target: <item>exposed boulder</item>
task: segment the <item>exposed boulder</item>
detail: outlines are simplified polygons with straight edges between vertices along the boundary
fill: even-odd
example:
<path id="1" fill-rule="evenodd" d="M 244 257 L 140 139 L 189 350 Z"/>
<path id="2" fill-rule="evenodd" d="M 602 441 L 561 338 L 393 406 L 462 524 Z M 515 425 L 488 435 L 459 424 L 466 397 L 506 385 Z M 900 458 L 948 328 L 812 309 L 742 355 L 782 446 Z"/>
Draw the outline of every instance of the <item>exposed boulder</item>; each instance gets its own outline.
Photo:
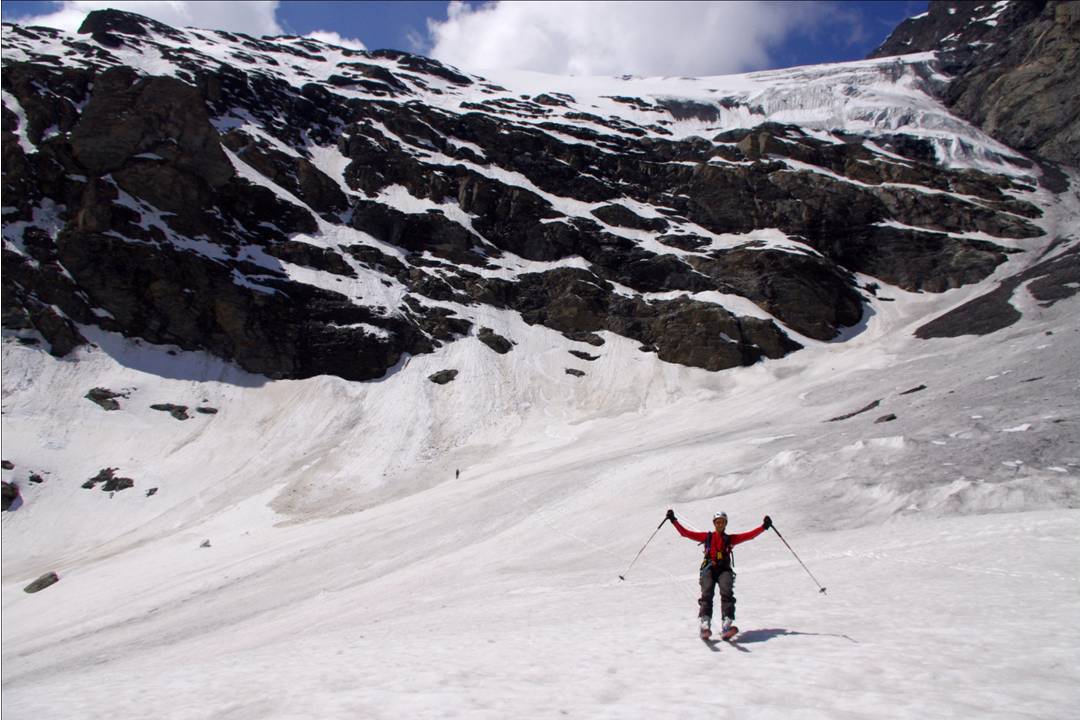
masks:
<path id="1" fill-rule="evenodd" d="M 102 491 L 110 493 L 130 488 L 134 486 L 134 481 L 129 478 L 120 477 L 118 478 L 113 478 L 105 482 L 102 486 Z"/>
<path id="2" fill-rule="evenodd" d="M 134 486 L 134 482 L 131 478 L 119 477 L 116 476 L 117 468 L 103 468 L 92 478 L 86 481 L 81 487 L 85 489 L 91 489 L 100 484 L 103 491 L 110 493 L 130 488 Z"/>
<path id="3" fill-rule="evenodd" d="M 18 487 L 15 483 L 11 483 L 4 481 L 0 486 L 2 489 L 2 494 L 0 494 L 0 498 L 2 498 L 2 507 L 0 507 L 3 511 L 9 510 L 18 498 L 20 494 Z"/>
<path id="4" fill-rule="evenodd" d="M 478 331 L 478 339 L 498 354 L 505 354 L 509 352 L 513 349 L 513 343 L 504 337 L 496 333 L 491 328 L 483 327 Z"/>
<path id="5" fill-rule="evenodd" d="M 152 409 L 169 413 L 173 417 L 178 420 L 186 420 L 190 418 L 187 412 L 188 410 L 188 406 L 172 404 L 173 403 L 165 403 L 161 404 L 154 404 L 150 406 Z"/>
<path id="6" fill-rule="evenodd" d="M 120 405 L 116 398 L 127 398 L 127 394 L 114 392 L 105 388 L 96 387 L 87 392 L 85 397 L 98 405 L 107 411 L 120 410 Z"/>
<path id="7" fill-rule="evenodd" d="M 595 333 L 587 332 L 564 332 L 563 335 L 572 341 L 585 343 L 595 347 L 599 347 L 605 345 L 605 339 Z"/>
<path id="8" fill-rule="evenodd" d="M 867 405 L 853 412 L 845 414 L 829 419 L 828 422 L 834 422 L 846 420 L 876 408 L 881 404 L 881 400 L 875 400 Z"/>
<path id="9" fill-rule="evenodd" d="M 59 581 L 59 576 L 54 572 L 50 572 L 41 576 L 23 588 L 24 592 L 31 594 L 36 593 L 51 586 Z"/>
<path id="10" fill-rule="evenodd" d="M 430 375 L 428 379 L 435 384 L 444 385 L 454 380 L 460 372 L 455 369 L 446 369 Z"/>

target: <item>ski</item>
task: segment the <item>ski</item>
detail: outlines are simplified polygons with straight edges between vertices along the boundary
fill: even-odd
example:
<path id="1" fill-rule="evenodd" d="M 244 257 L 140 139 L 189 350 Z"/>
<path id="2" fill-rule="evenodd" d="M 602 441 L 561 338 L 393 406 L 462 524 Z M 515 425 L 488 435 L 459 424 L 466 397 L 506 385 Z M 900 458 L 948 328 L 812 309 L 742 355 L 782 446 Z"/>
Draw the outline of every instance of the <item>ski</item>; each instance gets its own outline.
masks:
<path id="1" fill-rule="evenodd" d="M 739 632 L 739 628 L 733 625 L 721 634 L 721 639 L 731 642 Z"/>

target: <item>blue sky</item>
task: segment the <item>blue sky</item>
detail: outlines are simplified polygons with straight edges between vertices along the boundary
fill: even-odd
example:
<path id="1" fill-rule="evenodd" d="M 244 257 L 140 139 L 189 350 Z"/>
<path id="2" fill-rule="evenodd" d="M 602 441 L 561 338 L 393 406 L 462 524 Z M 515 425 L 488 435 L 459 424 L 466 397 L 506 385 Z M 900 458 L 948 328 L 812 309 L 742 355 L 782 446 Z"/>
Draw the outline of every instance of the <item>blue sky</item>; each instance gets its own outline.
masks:
<path id="1" fill-rule="evenodd" d="M 77 22 L 91 9 L 105 5 L 147 14 L 169 24 L 219 28 L 254 34 L 315 34 L 322 39 L 358 42 L 368 49 L 391 48 L 428 55 L 468 69 L 507 66 L 569 74 L 668 74 L 705 75 L 860 59 L 873 50 L 903 19 L 926 11 L 927 0 L 792 2 L 555 2 L 451 3 L 433 0 L 410 2 L 325 2 L 287 0 L 280 2 L 1 2 L 4 21 L 33 19 L 60 26 Z"/>

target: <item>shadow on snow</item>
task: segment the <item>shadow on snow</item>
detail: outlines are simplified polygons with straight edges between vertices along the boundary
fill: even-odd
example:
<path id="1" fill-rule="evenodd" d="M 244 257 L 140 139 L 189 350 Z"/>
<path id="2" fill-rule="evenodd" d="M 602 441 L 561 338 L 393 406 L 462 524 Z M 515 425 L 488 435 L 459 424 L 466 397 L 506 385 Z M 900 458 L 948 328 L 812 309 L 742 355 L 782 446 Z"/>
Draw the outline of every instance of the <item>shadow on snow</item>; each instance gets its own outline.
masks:
<path id="1" fill-rule="evenodd" d="M 857 643 L 857 641 L 847 635 L 842 634 L 824 633 L 810 633 L 794 631 L 781 628 L 768 628 L 766 629 L 758 629 L 741 632 L 736 638 L 736 642 L 743 644 L 759 643 L 768 641 L 778 637 L 789 636 L 802 636 L 823 637 L 840 638 L 845 639 L 852 643 Z"/>

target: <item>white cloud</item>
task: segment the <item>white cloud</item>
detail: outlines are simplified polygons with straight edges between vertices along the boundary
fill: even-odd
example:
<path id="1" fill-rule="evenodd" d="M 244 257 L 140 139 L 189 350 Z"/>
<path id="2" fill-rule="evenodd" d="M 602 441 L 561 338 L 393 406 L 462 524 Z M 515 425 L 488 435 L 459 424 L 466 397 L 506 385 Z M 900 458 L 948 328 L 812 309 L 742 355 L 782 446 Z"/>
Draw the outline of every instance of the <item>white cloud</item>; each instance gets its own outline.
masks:
<path id="1" fill-rule="evenodd" d="M 333 31 L 318 30 L 307 33 L 305 36 L 328 44 L 355 50 L 367 50 L 366 46 L 358 39 L 342 37 L 339 33 Z"/>
<path id="2" fill-rule="evenodd" d="M 173 27 L 193 27 L 240 32 L 255 36 L 270 35 L 281 35 L 283 31 L 275 16 L 279 3 L 275 0 L 251 0 L 228 2 L 204 2 L 193 0 L 150 1 L 146 0 L 118 1 L 96 0 L 69 0 L 56 3 L 57 8 L 54 12 L 37 16 L 17 18 L 17 23 L 25 25 L 42 25 L 75 32 L 90 11 L 109 8 L 140 14 Z"/>
<path id="3" fill-rule="evenodd" d="M 809 3 L 671 1 L 667 2 L 618 2 L 594 0 L 555 2 L 525 0 L 494 2 L 472 7 L 456 0 L 449 5 L 446 21 L 428 21 L 432 58 L 474 71 L 495 68 L 525 69 L 558 74 L 589 75 L 674 75 L 703 76 L 759 69 L 769 65 L 769 51 L 791 33 L 823 18 L 825 5 Z"/>

